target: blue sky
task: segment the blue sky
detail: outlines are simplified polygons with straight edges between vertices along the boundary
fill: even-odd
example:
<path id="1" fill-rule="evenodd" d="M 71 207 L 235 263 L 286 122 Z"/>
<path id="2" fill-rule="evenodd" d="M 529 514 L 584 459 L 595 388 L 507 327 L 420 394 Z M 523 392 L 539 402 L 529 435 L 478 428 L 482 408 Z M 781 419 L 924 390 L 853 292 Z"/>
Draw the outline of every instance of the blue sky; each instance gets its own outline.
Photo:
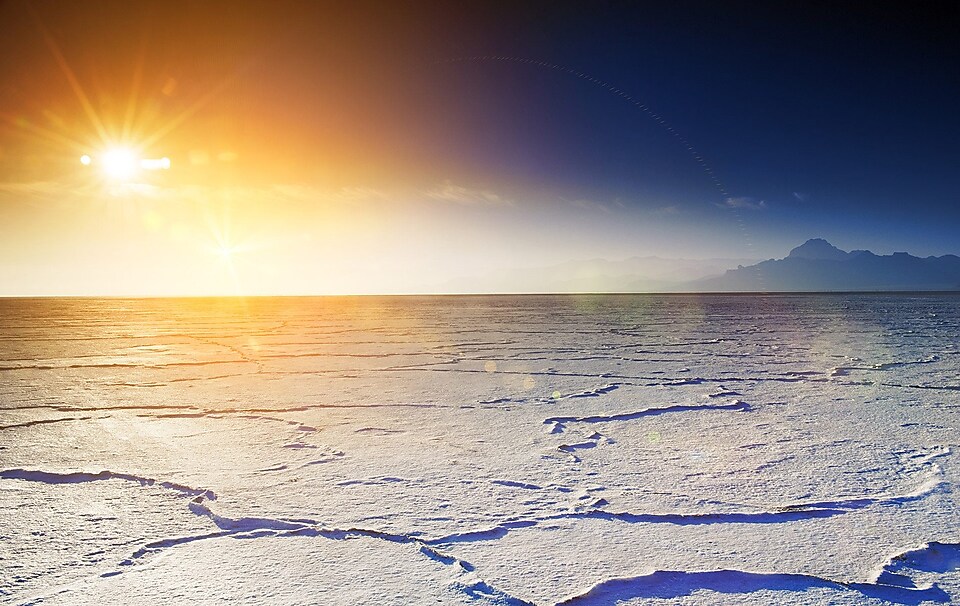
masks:
<path id="1" fill-rule="evenodd" d="M 758 242 L 784 247 L 805 236 L 822 235 L 849 247 L 873 247 L 881 250 L 908 249 L 919 254 L 958 252 L 954 227 L 960 224 L 960 175 L 956 142 L 960 129 L 960 114 L 954 110 L 960 87 L 960 52 L 950 32 L 958 23 L 957 5 L 931 3 L 919 6 L 871 4 L 779 3 L 763 7 L 737 2 L 648 4 L 621 10 L 582 12 L 574 9 L 533 11 L 523 20 L 495 25 L 498 55 L 536 58 L 587 73 L 628 93 L 665 118 L 704 157 L 732 196 L 756 203 L 743 217 Z M 601 87 L 564 73 L 507 61 L 455 63 L 449 87 L 464 94 L 456 103 L 480 115 L 479 144 L 466 151 L 477 164 L 493 164 L 492 169 L 539 179 L 579 196 L 643 207 L 647 200 L 668 200 L 686 212 L 709 215 L 709 202 L 723 203 L 685 149 L 645 113 Z M 449 53 L 469 53 L 478 43 L 472 40 Z"/>

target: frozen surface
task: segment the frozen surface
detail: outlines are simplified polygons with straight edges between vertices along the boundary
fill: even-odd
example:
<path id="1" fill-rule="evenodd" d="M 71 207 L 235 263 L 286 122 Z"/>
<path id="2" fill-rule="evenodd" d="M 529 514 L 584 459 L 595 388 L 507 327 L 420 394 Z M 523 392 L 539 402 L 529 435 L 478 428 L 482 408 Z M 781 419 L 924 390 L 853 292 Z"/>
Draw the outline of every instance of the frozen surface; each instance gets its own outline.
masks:
<path id="1" fill-rule="evenodd" d="M 960 602 L 960 471 L 960 295 L 704 296 L 349 298 L 221 300 L 0 300 L 0 602 L 14 604 L 193 603 L 298 604 L 935 604 Z"/>

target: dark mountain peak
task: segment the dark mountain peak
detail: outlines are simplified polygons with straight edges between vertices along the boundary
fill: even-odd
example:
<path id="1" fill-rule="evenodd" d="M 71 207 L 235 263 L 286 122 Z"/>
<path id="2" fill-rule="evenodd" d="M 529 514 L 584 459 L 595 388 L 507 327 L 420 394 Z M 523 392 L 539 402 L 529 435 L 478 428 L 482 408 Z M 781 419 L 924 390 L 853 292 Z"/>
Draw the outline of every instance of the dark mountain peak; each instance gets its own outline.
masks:
<path id="1" fill-rule="evenodd" d="M 796 258 L 812 260 L 846 260 L 851 255 L 843 250 L 837 248 L 822 238 L 810 239 L 803 244 L 795 248 L 789 253 L 788 258 Z"/>
<path id="2" fill-rule="evenodd" d="M 856 250 L 848 253 L 835 247 L 825 240 L 812 239 L 793 249 L 785 259 L 765 261 L 752 266 L 729 270 L 722 276 L 702 279 L 693 283 L 699 289 L 707 291 L 774 292 L 884 291 L 903 291 L 960 290 L 960 257 L 949 255 L 921 258 L 902 252 L 879 256 L 867 250 Z"/>

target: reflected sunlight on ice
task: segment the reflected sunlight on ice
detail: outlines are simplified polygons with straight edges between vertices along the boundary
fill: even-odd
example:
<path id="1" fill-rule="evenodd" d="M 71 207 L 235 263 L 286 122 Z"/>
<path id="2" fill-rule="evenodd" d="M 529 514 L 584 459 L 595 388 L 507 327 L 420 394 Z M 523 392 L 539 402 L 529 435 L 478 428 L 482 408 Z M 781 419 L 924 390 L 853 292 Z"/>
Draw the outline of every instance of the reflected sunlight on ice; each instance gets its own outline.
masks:
<path id="1" fill-rule="evenodd" d="M 960 378 L 960 307 L 951 295 L 691 296 L 424 297 L 149 300 L 0 300 L 0 503 L 5 515 L 0 562 L 0 601 L 14 604 L 181 603 L 214 595 L 226 602 L 256 596 L 255 603 L 396 604 L 916 604 L 960 601 L 960 505 L 956 497 Z"/>

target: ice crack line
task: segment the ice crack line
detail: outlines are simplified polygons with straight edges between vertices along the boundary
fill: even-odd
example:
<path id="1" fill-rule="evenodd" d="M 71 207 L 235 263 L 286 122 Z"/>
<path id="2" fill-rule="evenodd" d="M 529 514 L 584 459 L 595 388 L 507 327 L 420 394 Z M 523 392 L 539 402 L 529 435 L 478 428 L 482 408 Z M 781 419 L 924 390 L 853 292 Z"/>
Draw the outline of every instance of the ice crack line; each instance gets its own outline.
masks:
<path id="1" fill-rule="evenodd" d="M 130 558 L 120 562 L 121 567 L 132 565 L 136 560 L 165 549 L 196 541 L 216 538 L 315 537 L 341 541 L 361 537 L 394 543 L 416 545 L 419 553 L 443 565 L 454 567 L 466 577 L 454 584 L 460 591 L 474 598 L 481 598 L 509 606 L 534 606 L 532 603 L 522 600 L 492 586 L 477 576 L 474 565 L 467 561 L 445 553 L 426 541 L 412 535 L 352 527 L 344 529 L 327 527 L 314 520 L 289 520 L 266 518 L 227 518 L 211 511 L 201 496 L 191 501 L 190 508 L 195 514 L 210 518 L 221 531 L 205 534 L 165 539 L 148 543 L 134 553 Z M 100 576 L 114 576 L 121 571 L 112 571 Z"/>
<path id="2" fill-rule="evenodd" d="M 531 603 L 514 597 L 490 585 L 475 575 L 475 566 L 466 561 L 444 553 L 424 540 L 412 535 L 357 528 L 339 529 L 326 527 L 314 519 L 284 519 L 251 517 L 231 518 L 215 514 L 206 503 L 217 499 L 213 491 L 136 475 L 105 470 L 97 473 L 81 472 L 63 473 L 21 469 L 0 470 L 0 478 L 44 483 L 53 485 L 115 480 L 134 482 L 142 486 L 158 486 L 192 498 L 188 506 L 192 513 L 209 519 L 220 530 L 202 534 L 161 539 L 147 543 L 118 565 L 126 567 L 133 565 L 137 560 L 165 549 L 201 540 L 230 537 L 235 538 L 248 538 L 298 536 L 315 536 L 335 540 L 345 540 L 358 537 L 366 537 L 390 542 L 416 545 L 420 553 L 446 566 L 455 566 L 468 576 L 454 584 L 458 589 L 473 598 L 490 600 L 508 606 L 535 606 Z M 99 575 L 105 578 L 121 574 L 122 570 L 113 570 Z"/>
<path id="3" fill-rule="evenodd" d="M 875 371 L 886 371 L 907 366 L 937 363 L 941 358 L 937 355 L 934 355 L 914 360 L 877 363 L 867 366 L 848 365 L 835 367 L 830 375 L 832 377 L 848 375 L 850 371 L 862 371 L 866 372 Z"/>
<path id="4" fill-rule="evenodd" d="M 423 541 L 427 544 L 441 546 L 455 543 L 488 541 L 500 539 L 516 529 L 533 527 L 543 523 L 566 519 L 593 519 L 634 524 L 710 525 L 715 524 L 776 524 L 811 519 L 821 519 L 849 513 L 873 506 L 895 506 L 918 500 L 947 490 L 949 486 L 940 476 L 942 472 L 938 467 L 934 467 L 934 475 L 912 491 L 897 495 L 856 497 L 831 501 L 796 503 L 760 510 L 720 512 L 684 513 L 648 513 L 616 512 L 595 507 L 584 511 L 565 512 L 536 518 L 510 520 L 489 528 L 455 533 Z"/>
<path id="5" fill-rule="evenodd" d="M 835 516 L 873 505 L 895 505 L 919 499 L 944 489 L 945 482 L 935 476 L 910 493 L 884 497 L 867 497 L 786 505 L 769 511 L 641 514 L 594 509 L 576 512 L 566 512 L 529 520 L 511 520 L 486 530 L 462 532 L 431 539 L 413 535 L 352 527 L 344 529 L 327 527 L 315 520 L 247 517 L 231 518 L 219 515 L 210 509 L 208 502 L 216 500 L 214 491 L 127 473 L 107 471 L 62 473 L 20 469 L 0 470 L 0 478 L 44 483 L 53 485 L 113 480 L 133 482 L 143 486 L 158 486 L 192 498 L 188 506 L 192 513 L 209 519 L 219 530 L 203 534 L 162 539 L 145 544 L 119 565 L 129 566 L 139 559 L 162 550 L 200 540 L 229 537 L 238 538 L 313 536 L 336 540 L 364 537 L 390 542 L 415 545 L 422 555 L 447 566 L 454 566 L 465 577 L 454 585 L 470 597 L 516 606 L 534 606 L 488 584 L 477 576 L 472 563 L 441 551 L 442 546 L 465 542 L 497 540 L 514 530 L 562 519 L 596 519 L 629 523 L 662 523 L 682 525 L 736 523 L 778 523 Z M 920 548 L 896 555 L 876 572 L 874 582 L 850 583 L 802 574 L 761 573 L 734 570 L 682 571 L 657 571 L 629 578 L 605 580 L 584 592 L 557 603 L 582 605 L 613 604 L 619 600 L 640 597 L 680 597 L 702 589 L 731 593 L 746 593 L 768 589 L 794 591 L 822 588 L 844 589 L 902 604 L 918 604 L 923 600 L 945 602 L 951 598 L 936 586 L 917 587 L 903 570 L 945 571 L 960 568 L 960 546 L 955 544 L 931 543 Z M 102 577 L 114 576 L 122 571 L 103 572 Z M 945 449 L 932 456 L 945 456 L 950 450 Z M 938 466 L 933 466 L 936 474 L 943 474 Z"/>
<path id="6" fill-rule="evenodd" d="M 637 411 L 604 415 L 594 415 L 578 417 L 573 416 L 551 417 L 544 420 L 543 424 L 552 426 L 550 433 L 563 433 L 568 423 L 600 423 L 633 420 L 645 417 L 677 412 L 712 410 L 750 411 L 750 405 L 737 399 L 727 404 L 675 405 L 648 408 Z"/>
<path id="7" fill-rule="evenodd" d="M 604 580 L 583 592 L 560 601 L 556 606 L 591 606 L 610 605 L 636 598 L 657 598 L 676 599 L 703 590 L 727 594 L 743 594 L 766 590 L 800 592 L 818 588 L 856 592 L 866 597 L 904 605 L 918 605 L 924 602 L 949 603 L 952 597 L 935 584 L 917 585 L 910 576 L 901 572 L 907 570 L 922 572 L 948 572 L 960 569 L 960 544 L 931 542 L 892 556 L 869 582 L 848 582 L 807 574 L 771 573 L 723 569 L 698 571 L 674 570 L 655 570 L 642 575 Z"/>
<path id="8" fill-rule="evenodd" d="M 135 482 L 142 486 L 156 486 L 177 492 L 184 496 L 200 497 L 214 501 L 217 497 L 213 491 L 201 488 L 196 488 L 168 481 L 161 481 L 151 478 L 136 475 L 105 470 L 96 473 L 84 472 L 73 472 L 61 473 L 17 468 L 0 471 L 0 479 L 13 479 L 50 484 L 70 484 L 109 480 L 114 479 Z"/>
<path id="9" fill-rule="evenodd" d="M 535 606 L 533 603 L 520 599 L 490 585 L 475 574 L 476 567 L 467 561 L 440 551 L 429 542 L 411 535 L 358 528 L 337 529 L 318 526 L 294 530 L 276 536 L 302 536 L 321 537 L 334 540 L 346 540 L 359 537 L 371 538 L 395 543 L 416 545 L 422 555 L 447 566 L 453 566 L 466 575 L 464 579 L 454 584 L 459 590 L 473 598 L 482 598 L 507 606 Z"/>
<path id="10" fill-rule="evenodd" d="M 48 419 L 36 420 L 20 423 L 0 426 L 0 430 L 6 430 L 24 428 L 41 425 L 63 422 L 85 420 L 89 420 L 93 418 L 89 416 L 84 416 L 80 417 L 68 417 L 53 419 Z"/>

